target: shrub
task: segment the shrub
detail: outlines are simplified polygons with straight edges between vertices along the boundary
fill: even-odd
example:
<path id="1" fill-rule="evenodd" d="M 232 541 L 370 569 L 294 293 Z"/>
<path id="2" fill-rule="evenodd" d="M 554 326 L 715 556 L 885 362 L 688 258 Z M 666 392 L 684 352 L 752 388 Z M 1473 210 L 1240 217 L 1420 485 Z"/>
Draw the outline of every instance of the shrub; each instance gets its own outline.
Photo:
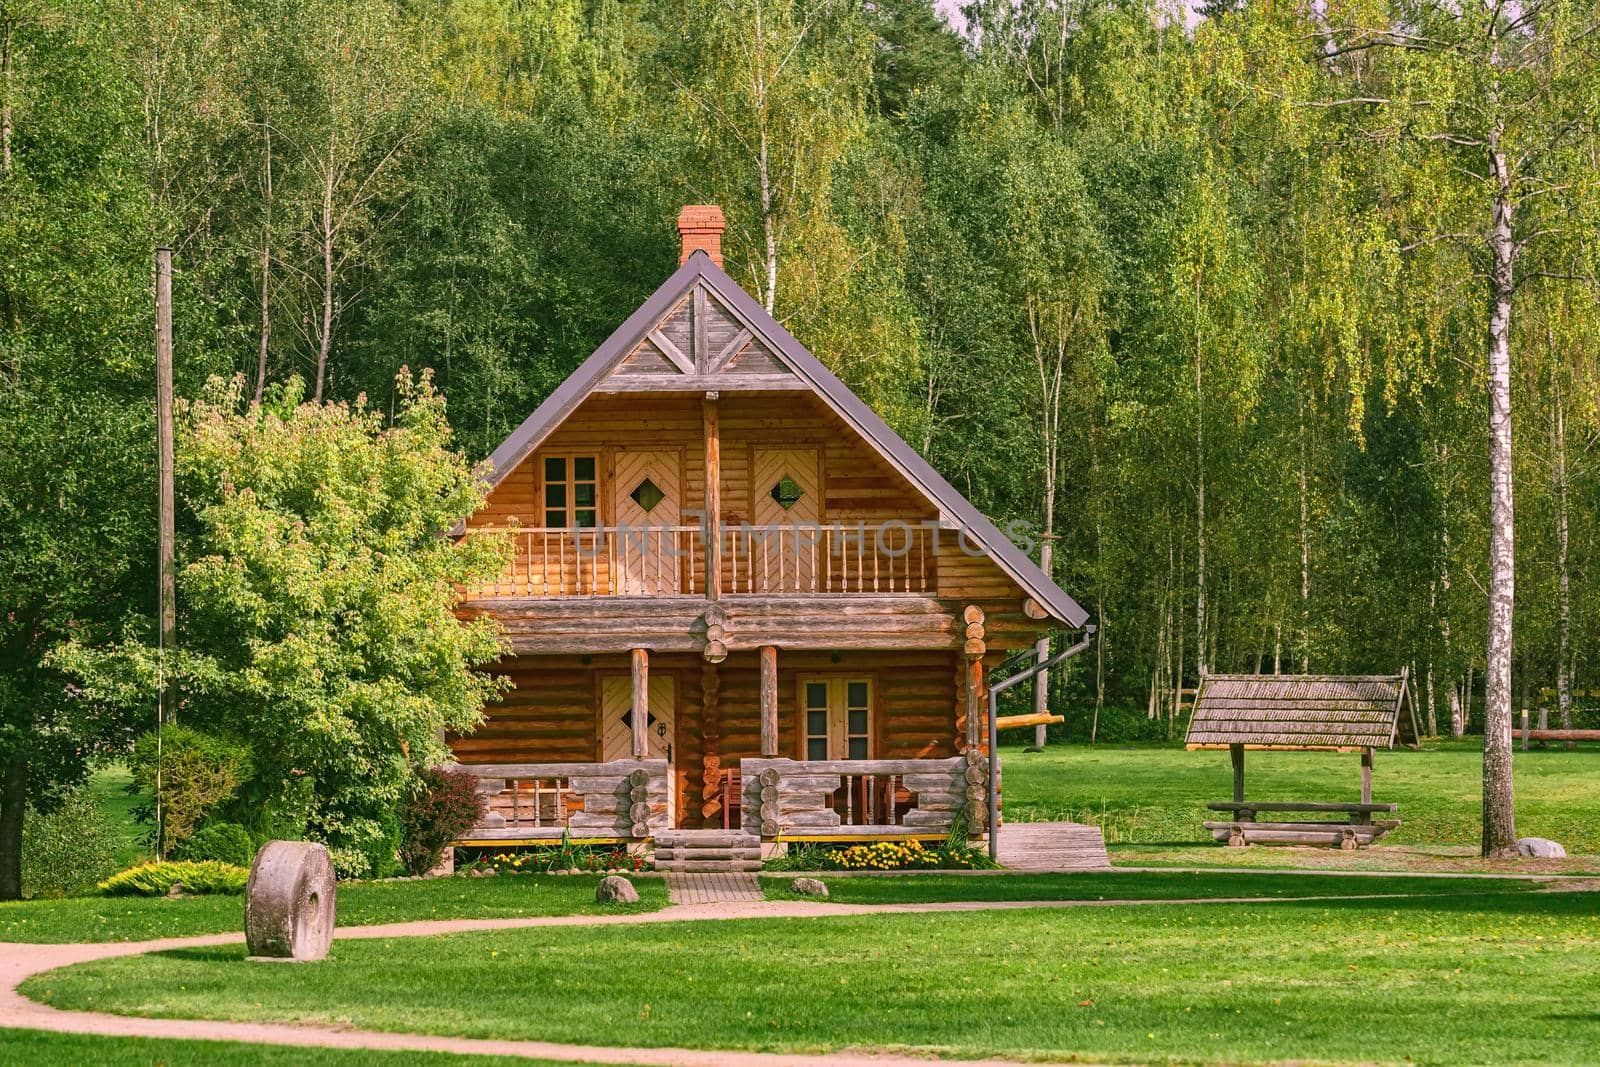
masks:
<path id="1" fill-rule="evenodd" d="M 179 861 L 145 864 L 128 869 L 112 876 L 99 884 L 99 890 L 108 895 L 165 896 L 174 885 L 181 883 L 187 892 L 194 894 L 239 894 L 243 892 L 249 875 L 248 868 L 214 861 Z"/>
<path id="2" fill-rule="evenodd" d="M 149 796 L 155 797 L 159 770 L 162 832 L 168 847 L 179 846 L 192 835 L 199 824 L 215 807 L 233 797 L 251 774 L 252 763 L 249 751 L 243 744 L 178 725 L 163 726 L 158 737 L 154 730 L 136 740 L 130 762 L 136 789 Z M 153 821 L 154 810 L 141 814 Z"/>
<path id="3" fill-rule="evenodd" d="M 118 866 L 117 853 L 122 846 L 122 841 L 105 809 L 87 789 L 79 789 L 67 795 L 56 809 L 48 813 L 26 809 L 23 833 L 23 892 L 28 897 L 72 895 L 90 891 L 101 880 L 115 872 Z"/>
<path id="4" fill-rule="evenodd" d="M 249 867 L 253 862 L 256 846 L 249 831 L 241 824 L 229 822 L 217 822 L 204 825 L 182 844 L 176 854 L 178 859 L 196 861 L 211 860 L 237 866 Z"/>
<path id="5" fill-rule="evenodd" d="M 483 817 L 484 803 L 477 790 L 475 777 L 461 769 L 430 768 L 421 771 L 415 793 L 400 811 L 401 837 L 399 851 L 400 860 L 410 874 L 423 874 L 437 866 L 446 847 L 470 830 Z"/>

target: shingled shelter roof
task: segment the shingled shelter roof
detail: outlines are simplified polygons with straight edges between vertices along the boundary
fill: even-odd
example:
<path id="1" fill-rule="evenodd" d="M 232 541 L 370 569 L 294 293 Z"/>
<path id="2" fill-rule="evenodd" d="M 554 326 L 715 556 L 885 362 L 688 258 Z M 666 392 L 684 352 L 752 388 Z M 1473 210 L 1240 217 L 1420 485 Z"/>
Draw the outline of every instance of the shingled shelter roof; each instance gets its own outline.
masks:
<path id="1" fill-rule="evenodd" d="M 1408 693 L 1408 671 L 1392 676 L 1282 675 L 1226 674 L 1206 675 L 1201 682 L 1187 736 L 1188 748 L 1221 748 L 1236 745 L 1267 749 L 1336 749 L 1392 748 L 1397 742 L 1415 748 L 1420 740 Z"/>

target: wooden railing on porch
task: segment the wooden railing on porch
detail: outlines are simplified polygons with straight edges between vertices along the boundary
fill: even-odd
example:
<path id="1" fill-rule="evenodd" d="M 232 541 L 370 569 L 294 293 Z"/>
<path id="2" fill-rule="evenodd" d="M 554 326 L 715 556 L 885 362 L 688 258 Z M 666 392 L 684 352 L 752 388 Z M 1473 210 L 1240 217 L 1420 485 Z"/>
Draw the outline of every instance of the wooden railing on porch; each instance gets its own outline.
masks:
<path id="1" fill-rule="evenodd" d="M 740 761 L 742 828 L 765 838 L 873 837 L 949 833 L 958 818 L 963 818 L 970 833 L 982 833 L 987 819 L 987 765 L 976 750 L 962 756 L 943 759 L 808 761 L 745 758 Z"/>
<path id="2" fill-rule="evenodd" d="M 724 594 L 731 596 L 797 595 L 932 595 L 936 592 L 937 531 L 927 524 L 894 521 L 724 526 L 720 533 Z M 465 591 L 469 599 L 702 596 L 706 593 L 705 529 L 697 524 L 630 528 L 473 527 L 467 536 L 505 538 L 512 544 L 512 561 L 497 579 Z"/>
<path id="3" fill-rule="evenodd" d="M 486 816 L 466 837 L 466 841 L 557 840 L 567 833 L 574 839 L 616 838 L 644 839 L 669 826 L 668 765 L 664 759 L 628 760 L 596 763 L 468 764 L 461 767 L 478 778 L 478 792 L 485 798 Z"/>

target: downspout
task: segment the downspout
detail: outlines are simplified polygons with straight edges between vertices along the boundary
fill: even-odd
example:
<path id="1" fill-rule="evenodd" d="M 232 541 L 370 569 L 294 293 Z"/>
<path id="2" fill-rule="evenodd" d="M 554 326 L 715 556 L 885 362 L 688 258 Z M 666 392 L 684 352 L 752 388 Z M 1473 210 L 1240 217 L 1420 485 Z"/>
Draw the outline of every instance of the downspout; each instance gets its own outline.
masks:
<path id="1" fill-rule="evenodd" d="M 1097 629 L 1097 623 L 1083 626 L 1083 640 L 1048 659 L 1034 664 L 990 687 L 988 698 L 988 735 L 989 759 L 988 810 L 989 854 L 991 859 L 998 860 L 999 797 L 998 786 L 998 739 L 997 716 L 999 694 L 1057 665 L 1087 649 Z"/>

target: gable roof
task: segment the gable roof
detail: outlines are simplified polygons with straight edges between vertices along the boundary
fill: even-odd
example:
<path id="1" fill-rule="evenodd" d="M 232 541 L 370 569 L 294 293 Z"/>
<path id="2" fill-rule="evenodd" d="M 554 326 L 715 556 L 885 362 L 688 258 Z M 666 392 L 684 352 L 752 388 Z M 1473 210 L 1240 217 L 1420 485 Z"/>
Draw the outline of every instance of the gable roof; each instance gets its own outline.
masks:
<path id="1" fill-rule="evenodd" d="M 1203 677 L 1186 738 L 1188 748 L 1226 747 L 1235 744 L 1280 749 L 1393 747 L 1397 741 L 1415 749 L 1419 743 L 1415 712 L 1408 698 L 1408 670 L 1393 676 L 1210 674 Z"/>
<path id="2" fill-rule="evenodd" d="M 1089 615 L 975 507 L 702 251 L 696 251 L 501 443 L 489 457 L 491 486 L 496 485 L 546 439 L 591 393 L 598 391 L 646 341 L 664 356 L 663 373 L 651 375 L 661 388 L 719 389 L 719 378 L 706 367 L 686 367 L 656 325 L 702 285 L 777 359 L 777 372 L 749 376 L 750 381 L 772 388 L 808 387 L 894 468 L 940 508 L 941 523 L 958 527 L 1053 617 L 1076 629 L 1087 621 Z"/>

